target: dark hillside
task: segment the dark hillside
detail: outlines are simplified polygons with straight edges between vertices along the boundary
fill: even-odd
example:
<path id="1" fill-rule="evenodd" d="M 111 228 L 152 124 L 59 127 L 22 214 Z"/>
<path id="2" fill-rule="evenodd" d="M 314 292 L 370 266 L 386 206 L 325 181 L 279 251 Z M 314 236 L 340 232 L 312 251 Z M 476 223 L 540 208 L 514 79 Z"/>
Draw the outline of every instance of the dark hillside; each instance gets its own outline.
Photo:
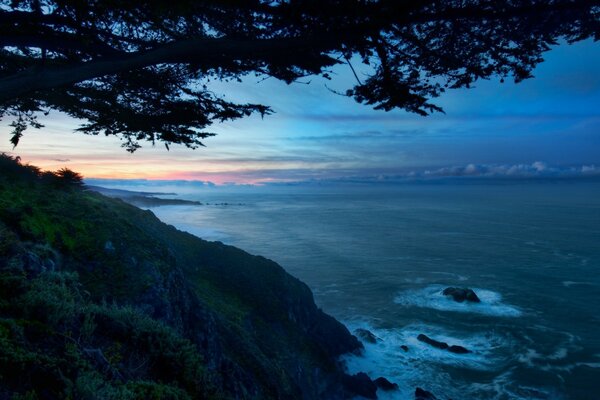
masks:
<path id="1" fill-rule="evenodd" d="M 59 174 L 42 173 L 34 167 L 23 165 L 7 156 L 1 156 L 0 165 L 0 398 L 74 398 L 140 398 L 171 399 L 201 398 L 312 399 L 343 398 L 342 371 L 336 360 L 341 353 L 360 350 L 361 345 L 344 326 L 317 308 L 309 288 L 273 262 L 221 243 L 205 241 L 160 222 L 152 213 L 84 189 L 78 176 L 64 171 Z"/>

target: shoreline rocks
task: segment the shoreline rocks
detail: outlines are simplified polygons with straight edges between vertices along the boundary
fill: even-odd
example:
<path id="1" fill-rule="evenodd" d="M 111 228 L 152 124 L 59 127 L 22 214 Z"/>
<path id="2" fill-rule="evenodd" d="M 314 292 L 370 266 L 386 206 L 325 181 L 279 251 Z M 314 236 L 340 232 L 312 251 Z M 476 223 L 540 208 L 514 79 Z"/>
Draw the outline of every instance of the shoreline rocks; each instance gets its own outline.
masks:
<path id="1" fill-rule="evenodd" d="M 375 383 L 370 379 L 368 375 L 363 372 L 360 372 L 354 375 L 344 375 L 342 382 L 345 389 L 349 392 L 354 395 L 358 395 L 368 399 L 377 399 L 377 387 Z"/>
<path id="2" fill-rule="evenodd" d="M 415 400 L 438 400 L 436 396 L 432 393 L 428 391 L 421 388 L 417 387 L 415 391 Z"/>
<path id="3" fill-rule="evenodd" d="M 378 338 L 373 333 L 366 329 L 360 328 L 359 328 L 354 331 L 355 336 L 365 343 L 369 343 L 374 344 L 377 342 Z"/>
<path id="4" fill-rule="evenodd" d="M 389 391 L 398 390 L 399 388 L 398 384 L 391 382 L 387 379 L 384 377 L 380 377 L 376 379 L 375 378 L 374 382 L 376 386 L 384 391 Z"/>

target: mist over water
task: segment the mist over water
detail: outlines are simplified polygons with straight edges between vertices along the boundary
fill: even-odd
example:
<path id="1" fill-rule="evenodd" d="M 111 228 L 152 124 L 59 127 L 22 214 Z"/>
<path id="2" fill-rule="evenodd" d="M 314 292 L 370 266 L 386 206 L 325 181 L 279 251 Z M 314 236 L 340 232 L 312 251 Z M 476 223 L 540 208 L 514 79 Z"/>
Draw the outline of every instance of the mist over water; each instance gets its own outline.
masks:
<path id="1" fill-rule="evenodd" d="M 328 187 L 203 188 L 199 189 L 162 188 L 179 193 L 181 198 L 211 203 L 203 206 L 168 206 L 151 209 L 160 219 L 208 240 L 218 240 L 275 260 L 313 289 L 317 305 L 347 324 L 350 329 L 367 328 L 381 339 L 375 344 L 367 344 L 364 357 L 345 357 L 350 372 L 366 371 L 374 378 L 384 376 L 400 385 L 401 391 L 380 398 L 412 399 L 416 385 L 435 393 L 439 398 L 510 399 L 597 399 L 600 394 L 600 190 L 599 182 L 565 182 L 406 184 L 392 186 Z M 481 304 L 455 303 L 440 293 L 447 286 L 472 287 L 481 299 Z M 460 355 L 437 349 L 415 339 L 421 333 L 441 341 L 466 347 L 471 353 Z"/>

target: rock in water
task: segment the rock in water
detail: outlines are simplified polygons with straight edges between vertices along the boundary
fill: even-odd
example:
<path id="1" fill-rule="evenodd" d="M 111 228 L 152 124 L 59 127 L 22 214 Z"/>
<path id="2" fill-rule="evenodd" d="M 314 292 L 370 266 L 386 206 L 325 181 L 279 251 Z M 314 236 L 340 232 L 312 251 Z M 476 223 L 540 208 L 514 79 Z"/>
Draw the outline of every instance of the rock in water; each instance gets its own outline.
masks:
<path id="1" fill-rule="evenodd" d="M 426 335 L 422 334 L 419 334 L 417 338 L 420 341 L 428 344 L 434 347 L 445 350 L 449 347 L 447 343 L 438 341 L 430 338 Z"/>
<path id="2" fill-rule="evenodd" d="M 388 391 L 396 390 L 400 387 L 395 383 L 392 383 L 387 379 L 383 377 L 380 377 L 376 379 L 375 378 L 374 382 L 378 388 L 383 389 L 381 390 Z"/>
<path id="3" fill-rule="evenodd" d="M 443 295 L 452 297 L 454 301 L 463 303 L 462 302 L 466 301 L 471 302 L 478 303 L 481 301 L 473 290 L 468 288 L 463 288 L 449 287 L 443 290 Z"/>
<path id="4" fill-rule="evenodd" d="M 407 345 L 401 345 L 400 348 L 406 352 L 408 352 L 409 349 Z"/>
<path id="5" fill-rule="evenodd" d="M 354 334 L 362 341 L 367 343 L 371 343 L 373 344 L 377 342 L 377 338 L 373 333 L 366 329 L 359 328 L 354 331 Z"/>
<path id="6" fill-rule="evenodd" d="M 456 345 L 452 345 L 448 347 L 448 351 L 449 351 L 456 354 L 466 354 L 471 352 L 471 351 L 462 346 Z"/>
<path id="7" fill-rule="evenodd" d="M 437 397 L 430 392 L 420 388 L 416 388 L 415 393 L 415 400 L 437 400 Z"/>
<path id="8" fill-rule="evenodd" d="M 343 379 L 343 384 L 346 390 L 352 394 L 357 395 L 364 397 L 368 399 L 377 399 L 377 387 L 373 381 L 369 378 L 367 374 L 361 372 L 355 375 L 345 375 Z"/>
<path id="9" fill-rule="evenodd" d="M 445 342 L 438 341 L 427 336 L 423 334 L 419 334 L 417 338 L 420 341 L 428 344 L 432 346 L 443 350 L 447 350 L 453 353 L 458 354 L 466 354 L 471 352 L 471 351 L 462 346 L 458 345 L 449 345 Z"/>

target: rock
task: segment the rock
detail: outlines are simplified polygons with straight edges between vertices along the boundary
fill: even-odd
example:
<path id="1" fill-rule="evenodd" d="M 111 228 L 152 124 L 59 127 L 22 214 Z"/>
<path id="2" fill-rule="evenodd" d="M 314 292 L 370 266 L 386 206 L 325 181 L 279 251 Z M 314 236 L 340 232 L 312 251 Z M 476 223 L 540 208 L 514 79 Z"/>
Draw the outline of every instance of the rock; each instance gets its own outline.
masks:
<path id="1" fill-rule="evenodd" d="M 463 301 L 478 303 L 481 301 L 473 290 L 468 288 L 463 288 L 449 287 L 444 289 L 442 293 L 446 296 L 451 296 L 455 302 L 461 302 L 465 302 Z"/>
<path id="2" fill-rule="evenodd" d="M 441 342 L 433 339 L 423 334 L 419 334 L 417 338 L 420 341 L 428 344 L 432 346 L 443 350 L 447 350 L 453 353 L 458 354 L 463 354 L 470 353 L 471 351 L 462 346 L 458 345 L 449 345 L 445 342 Z"/>
<path id="3" fill-rule="evenodd" d="M 462 346 L 456 345 L 452 345 L 448 347 L 448 351 L 458 354 L 463 354 L 470 353 L 471 351 Z"/>
<path id="4" fill-rule="evenodd" d="M 406 352 L 408 352 L 409 349 L 407 345 L 401 345 L 400 348 Z"/>
<path id="5" fill-rule="evenodd" d="M 387 391 L 398 390 L 399 386 L 395 383 L 391 382 L 387 379 L 384 377 L 380 377 L 376 379 L 375 378 L 374 382 L 377 387 L 385 391 Z"/>
<path id="6" fill-rule="evenodd" d="M 430 392 L 425 390 L 418 387 L 417 387 L 415 391 L 415 400 L 437 400 L 437 397 Z"/>
<path id="7" fill-rule="evenodd" d="M 342 382 L 345 389 L 355 395 L 359 395 L 368 399 L 377 399 L 376 390 L 377 392 L 377 387 L 373 381 L 369 378 L 367 374 L 361 372 L 355 375 L 344 375 Z"/>
<path id="8" fill-rule="evenodd" d="M 359 328 L 354 331 L 354 334 L 362 341 L 367 343 L 371 343 L 373 344 L 377 342 L 377 338 L 373 333 L 366 329 Z"/>
<path id="9" fill-rule="evenodd" d="M 447 343 L 438 341 L 430 338 L 427 336 L 423 334 L 419 334 L 417 338 L 420 341 L 428 344 L 434 347 L 445 350 L 449 347 Z"/>

